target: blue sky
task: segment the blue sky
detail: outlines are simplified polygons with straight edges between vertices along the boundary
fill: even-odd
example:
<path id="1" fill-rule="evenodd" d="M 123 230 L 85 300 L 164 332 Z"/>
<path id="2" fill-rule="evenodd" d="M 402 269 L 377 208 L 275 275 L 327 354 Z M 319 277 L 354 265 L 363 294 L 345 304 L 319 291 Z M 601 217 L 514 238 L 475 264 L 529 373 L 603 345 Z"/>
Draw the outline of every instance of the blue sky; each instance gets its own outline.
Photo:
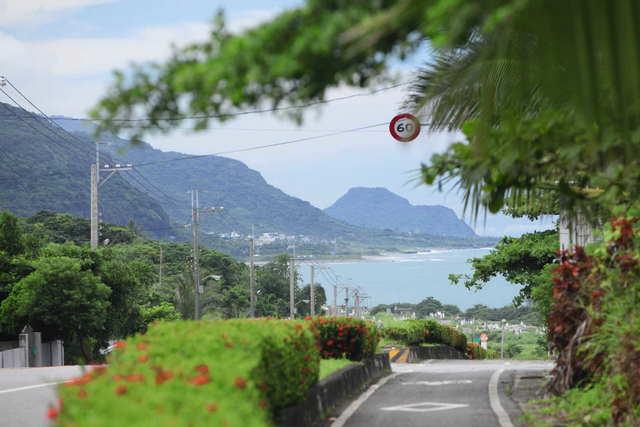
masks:
<path id="1" fill-rule="evenodd" d="M 230 29 L 237 31 L 259 24 L 285 9 L 301 3 L 293 0 L 259 1 L 81 0 L 0 0 L 0 75 L 6 75 L 48 113 L 82 117 L 107 89 L 112 69 L 124 68 L 132 62 L 161 60 L 169 54 L 172 42 L 178 45 L 206 38 L 209 22 L 218 8 L 225 9 Z M 326 207 L 353 186 L 384 186 L 418 204 L 443 204 L 463 213 L 459 195 L 455 193 L 439 193 L 433 189 L 417 185 L 413 180 L 420 163 L 461 137 L 454 134 L 424 134 L 411 144 L 399 144 L 392 140 L 383 126 L 370 131 L 350 134 L 279 148 L 232 155 L 262 173 L 266 180 L 288 193 L 306 200 L 321 208 Z M 405 93 L 401 88 L 371 96 L 342 101 L 308 111 L 303 127 L 298 128 L 292 123 L 269 114 L 242 118 L 199 134 L 180 131 L 164 136 L 151 136 L 147 141 L 161 149 L 201 154 L 286 140 L 333 130 L 345 129 L 388 121 L 398 110 Z M 491 235 L 514 234 L 547 227 L 549 223 L 532 223 L 490 216 L 485 224 L 481 222 L 475 227 L 479 233 Z M 394 64 L 395 71 L 408 73 L 429 55 L 424 48 L 406 64 Z M 361 91 L 343 87 L 330 90 L 328 98 Z M 256 128 L 269 130 L 249 131 Z"/>

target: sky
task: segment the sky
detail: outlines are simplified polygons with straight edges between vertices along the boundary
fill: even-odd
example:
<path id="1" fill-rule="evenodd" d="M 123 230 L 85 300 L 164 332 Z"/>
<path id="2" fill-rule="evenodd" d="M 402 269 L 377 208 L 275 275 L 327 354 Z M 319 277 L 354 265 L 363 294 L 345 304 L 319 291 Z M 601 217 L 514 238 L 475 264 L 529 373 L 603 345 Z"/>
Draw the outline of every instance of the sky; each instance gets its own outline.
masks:
<path id="1" fill-rule="evenodd" d="M 133 62 L 161 61 L 171 53 L 171 47 L 206 39 L 210 22 L 217 9 L 224 9 L 230 30 L 239 32 L 265 21 L 282 11 L 302 3 L 294 0 L 230 0 L 224 1 L 184 0 L 0 0 L 0 75 L 6 76 L 48 114 L 83 117 L 107 90 L 113 69 L 124 69 Z M 151 135 L 146 140 L 156 148 L 194 154 L 203 154 L 278 142 L 376 124 L 380 126 L 366 130 L 279 147 L 230 155 L 262 173 L 267 181 L 289 194 L 308 201 L 320 208 L 328 207 L 352 186 L 385 187 L 418 204 L 441 204 L 452 208 L 462 217 L 463 211 L 460 195 L 454 191 L 441 192 L 417 183 L 417 170 L 433 153 L 443 151 L 451 142 L 462 140 L 459 134 L 424 132 L 412 143 L 398 143 L 389 136 L 386 123 L 399 112 L 405 87 L 331 103 L 307 111 L 301 127 L 273 114 L 250 115 L 221 125 L 213 122 L 211 130 L 201 133 L 179 130 L 167 135 Z M 471 225 L 482 235 L 514 235 L 551 226 L 551 220 L 532 222 L 491 215 Z M 428 48 L 423 48 L 405 63 L 392 63 L 392 69 L 402 79 L 429 57 Z M 367 92 L 366 90 L 341 87 L 329 90 L 328 98 Z"/>

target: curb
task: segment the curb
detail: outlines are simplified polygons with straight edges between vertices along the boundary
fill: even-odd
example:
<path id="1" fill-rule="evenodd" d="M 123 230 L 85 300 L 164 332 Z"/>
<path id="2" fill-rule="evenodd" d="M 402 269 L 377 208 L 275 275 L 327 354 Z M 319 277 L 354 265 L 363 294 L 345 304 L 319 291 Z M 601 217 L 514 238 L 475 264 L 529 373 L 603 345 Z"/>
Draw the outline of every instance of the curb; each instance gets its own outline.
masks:
<path id="1" fill-rule="evenodd" d="M 360 393 L 370 384 L 391 373 L 389 358 L 387 354 L 377 354 L 371 359 L 356 365 L 348 366 L 332 374 L 315 385 L 308 391 L 305 400 L 296 406 L 286 408 L 281 412 L 276 420 L 276 425 L 280 427 L 313 427 L 323 425 L 326 416 L 335 408 L 342 404 L 351 397 Z"/>

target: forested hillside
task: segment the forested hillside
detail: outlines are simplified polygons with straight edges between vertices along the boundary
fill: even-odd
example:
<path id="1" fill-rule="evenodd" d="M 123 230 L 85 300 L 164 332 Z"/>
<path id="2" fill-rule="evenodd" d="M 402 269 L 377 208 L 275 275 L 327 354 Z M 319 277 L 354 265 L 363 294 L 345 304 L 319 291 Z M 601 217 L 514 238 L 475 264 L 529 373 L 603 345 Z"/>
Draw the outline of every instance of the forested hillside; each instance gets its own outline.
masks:
<path id="1" fill-rule="evenodd" d="M 7 209 L 21 216 L 30 216 L 42 210 L 70 213 L 88 219 L 90 206 L 90 164 L 95 161 L 95 148 L 89 139 L 80 134 L 68 135 L 42 119 L 0 102 L 0 210 Z M 120 176 L 115 175 L 101 189 L 101 201 L 100 210 L 104 221 L 123 225 L 133 221 L 142 229 L 149 230 L 158 235 L 166 235 L 170 229 L 170 218 L 157 201 L 137 189 Z"/>

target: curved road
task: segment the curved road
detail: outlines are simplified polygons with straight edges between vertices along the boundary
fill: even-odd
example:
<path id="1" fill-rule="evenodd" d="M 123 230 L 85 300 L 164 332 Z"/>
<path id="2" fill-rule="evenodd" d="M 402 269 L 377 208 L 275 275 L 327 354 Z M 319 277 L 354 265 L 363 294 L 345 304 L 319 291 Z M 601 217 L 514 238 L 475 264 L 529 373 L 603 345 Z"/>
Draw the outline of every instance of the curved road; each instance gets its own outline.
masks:
<path id="1" fill-rule="evenodd" d="M 396 364 L 392 366 L 394 374 L 382 380 L 349 405 L 333 423 L 331 427 L 389 427 L 393 426 L 412 427 L 467 427 L 510 427 L 518 425 L 519 409 L 512 399 L 505 394 L 504 383 L 509 383 L 513 371 L 540 373 L 550 370 L 553 365 L 549 362 L 438 360 L 431 360 L 417 364 Z"/>
<path id="2" fill-rule="evenodd" d="M 519 413 L 517 406 L 504 392 L 503 382 L 510 382 L 510 375 L 513 371 L 526 372 L 542 372 L 550 370 L 553 364 L 548 362 L 434 360 L 416 364 L 393 364 L 393 375 L 383 379 L 349 405 L 333 423 L 331 427 L 430 427 L 467 427 L 509 427 L 516 426 Z M 82 368 L 74 366 L 56 367 L 57 368 L 0 369 L 0 426 L 40 427 L 49 425 L 45 415 L 48 404 L 55 402 L 55 384 L 81 374 Z"/>

